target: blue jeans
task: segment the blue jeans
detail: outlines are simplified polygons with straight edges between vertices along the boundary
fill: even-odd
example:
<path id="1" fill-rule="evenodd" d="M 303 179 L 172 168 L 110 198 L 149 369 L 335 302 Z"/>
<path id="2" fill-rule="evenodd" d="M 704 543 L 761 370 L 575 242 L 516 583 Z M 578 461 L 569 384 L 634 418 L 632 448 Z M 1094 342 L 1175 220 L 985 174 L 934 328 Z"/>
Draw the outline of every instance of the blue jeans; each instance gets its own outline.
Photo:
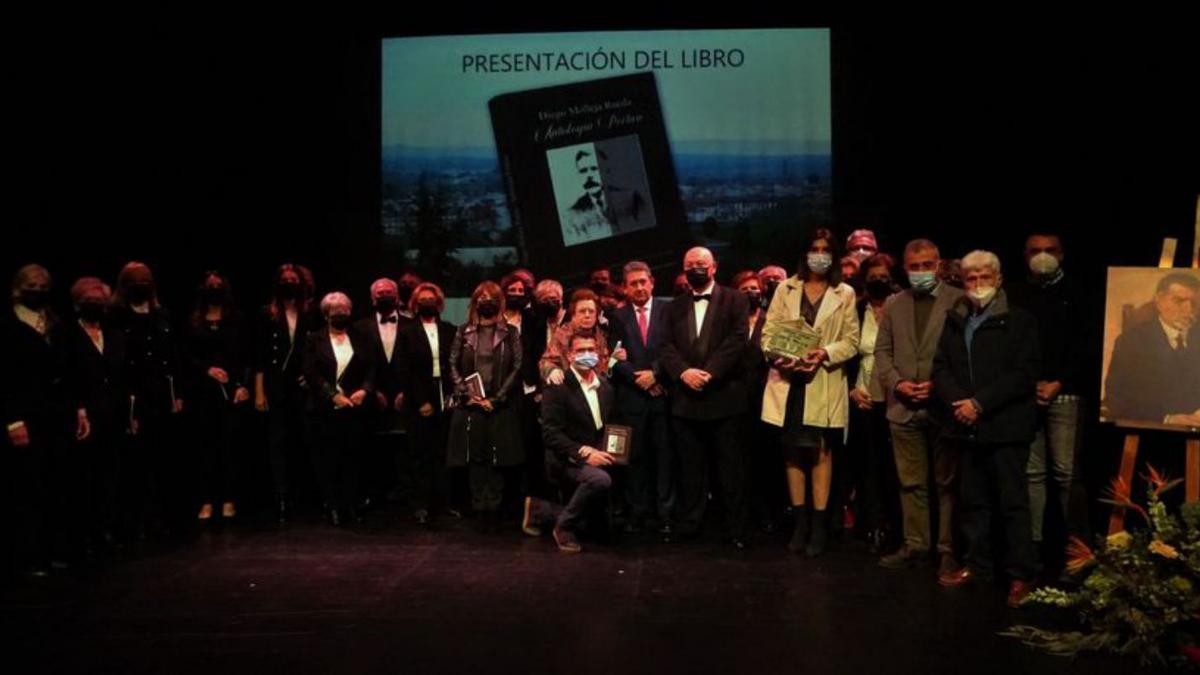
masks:
<path id="1" fill-rule="evenodd" d="M 1081 411 L 1084 402 L 1079 398 L 1059 396 L 1048 406 L 1040 409 L 1035 437 L 1031 446 L 1027 471 L 1033 542 L 1043 541 L 1043 528 L 1047 497 L 1047 478 L 1052 479 L 1057 487 L 1057 496 L 1064 520 L 1071 530 L 1072 513 L 1070 507 L 1075 470 L 1077 450 L 1081 437 Z"/>

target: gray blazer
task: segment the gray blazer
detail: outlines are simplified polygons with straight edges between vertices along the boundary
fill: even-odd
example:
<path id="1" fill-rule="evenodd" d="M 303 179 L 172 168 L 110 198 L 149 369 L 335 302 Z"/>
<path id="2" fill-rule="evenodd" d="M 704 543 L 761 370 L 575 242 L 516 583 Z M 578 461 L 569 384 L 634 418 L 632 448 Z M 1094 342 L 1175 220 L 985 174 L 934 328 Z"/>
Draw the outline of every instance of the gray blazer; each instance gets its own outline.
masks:
<path id="1" fill-rule="evenodd" d="M 896 398 L 895 389 L 900 382 L 907 380 L 919 382 L 931 380 L 933 362 L 947 313 L 964 294 L 962 289 L 943 283 L 933 290 L 935 303 L 929 319 L 929 324 L 920 342 L 917 341 L 913 293 L 910 289 L 894 295 L 887 301 L 879 327 L 875 350 L 875 373 L 887 397 L 887 417 L 889 421 L 901 424 L 909 422 L 917 411 Z"/>

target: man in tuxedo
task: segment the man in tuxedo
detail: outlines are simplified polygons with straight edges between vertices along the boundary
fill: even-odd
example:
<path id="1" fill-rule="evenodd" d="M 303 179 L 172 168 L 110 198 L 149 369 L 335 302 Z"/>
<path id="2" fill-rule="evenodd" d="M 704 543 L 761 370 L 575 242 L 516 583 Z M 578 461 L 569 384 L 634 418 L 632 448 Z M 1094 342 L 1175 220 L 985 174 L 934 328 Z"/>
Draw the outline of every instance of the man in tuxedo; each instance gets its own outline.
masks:
<path id="1" fill-rule="evenodd" d="M 373 499 L 378 500 L 387 489 L 380 478 L 388 474 L 387 464 L 394 463 L 396 473 L 401 485 L 408 485 L 412 477 L 412 467 L 405 443 L 403 419 L 400 414 L 404 397 L 400 394 L 403 350 L 396 348 L 398 333 L 405 326 L 415 322 L 401 313 L 402 308 L 407 312 L 400 299 L 400 289 L 397 283 L 388 278 L 380 278 L 373 283 L 370 290 L 373 312 L 355 323 L 354 331 L 362 342 L 370 346 L 371 360 L 376 366 L 376 401 L 371 405 L 370 452 L 366 458 L 367 498 L 361 506 L 368 507 Z M 418 520 L 425 520 L 421 513 L 416 513 Z"/>
<path id="2" fill-rule="evenodd" d="M 528 535 L 539 535 L 542 527 L 553 521 L 553 538 L 560 551 L 573 554 L 582 550 L 575 533 L 580 522 L 588 512 L 603 507 L 612 484 L 607 468 L 614 462 L 602 449 L 605 424 L 614 418 L 615 400 L 613 389 L 599 372 L 596 338 L 593 331 L 580 330 L 571 337 L 568 357 L 571 364 L 563 383 L 546 389 L 542 401 L 543 439 L 546 451 L 546 464 L 549 475 L 564 488 L 569 483 L 576 486 L 565 507 L 536 498 L 526 497 L 522 528 Z"/>
<path id="3" fill-rule="evenodd" d="M 1200 300 L 1200 280 L 1195 273 L 1173 272 L 1163 277 L 1157 285 L 1154 300 L 1155 318 L 1128 328 L 1117 338 L 1106 381 L 1105 394 L 1109 418 L 1139 420 L 1194 427 L 1200 426 L 1200 348 L 1196 327 L 1197 305 Z"/>
<path id="4" fill-rule="evenodd" d="M 740 368 L 747 339 L 748 305 L 745 295 L 714 283 L 717 264 L 710 250 L 697 246 L 686 253 L 683 266 L 691 291 L 676 298 L 667 309 L 664 318 L 666 333 L 659 350 L 659 364 L 672 389 L 670 406 L 681 467 L 681 477 L 677 511 L 679 533 L 688 538 L 699 534 L 706 504 L 708 455 L 714 455 L 720 493 L 727 520 L 728 534 L 735 548 L 744 549 L 746 512 L 744 493 L 743 447 L 739 433 L 741 416 L 745 414 L 748 405 Z"/>
<path id="5" fill-rule="evenodd" d="M 648 265 L 641 261 L 631 261 L 623 267 L 623 284 L 629 302 L 613 312 L 610 329 L 625 348 L 629 358 L 615 364 L 612 370 L 618 413 L 622 423 L 632 428 L 631 448 L 627 495 L 631 511 L 626 531 L 640 532 L 646 519 L 657 516 L 661 533 L 668 536 L 672 531 L 672 512 L 675 502 L 676 461 L 670 444 L 668 399 L 662 381 L 663 375 L 658 362 L 659 350 L 666 336 L 665 312 L 671 303 L 653 298 L 654 279 Z"/>

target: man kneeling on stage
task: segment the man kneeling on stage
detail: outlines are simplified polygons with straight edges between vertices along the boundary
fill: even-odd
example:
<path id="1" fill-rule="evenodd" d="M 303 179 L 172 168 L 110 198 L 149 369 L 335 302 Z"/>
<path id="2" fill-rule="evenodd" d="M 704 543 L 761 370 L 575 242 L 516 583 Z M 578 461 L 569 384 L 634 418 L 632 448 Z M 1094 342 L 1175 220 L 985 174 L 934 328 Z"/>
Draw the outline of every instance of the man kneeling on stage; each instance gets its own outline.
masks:
<path id="1" fill-rule="evenodd" d="M 574 533 L 586 513 L 605 510 L 612 480 L 606 468 L 614 463 L 612 457 L 600 449 L 605 424 L 614 414 L 614 395 L 612 387 L 599 372 L 596 338 L 592 330 L 580 330 L 571 336 L 568 356 L 571 366 L 562 384 L 545 389 L 541 411 L 542 430 L 546 456 L 546 466 L 549 477 L 567 492 L 572 484 L 576 487 L 565 507 L 533 498 L 526 498 L 522 530 L 532 536 L 540 535 L 542 526 L 553 522 L 553 537 L 560 551 L 573 554 L 582 550 Z"/>

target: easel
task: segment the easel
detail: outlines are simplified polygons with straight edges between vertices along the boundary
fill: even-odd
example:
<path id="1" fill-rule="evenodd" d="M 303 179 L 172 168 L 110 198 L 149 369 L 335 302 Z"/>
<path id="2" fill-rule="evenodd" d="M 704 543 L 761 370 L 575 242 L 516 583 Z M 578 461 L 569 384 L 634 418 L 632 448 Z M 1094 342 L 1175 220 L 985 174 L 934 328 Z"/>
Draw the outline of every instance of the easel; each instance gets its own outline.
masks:
<path id="1" fill-rule="evenodd" d="M 1186 501 L 1192 503 L 1200 501 L 1200 431 L 1193 429 L 1185 433 L 1186 458 L 1185 479 Z M 1118 475 L 1125 490 L 1132 490 L 1133 480 L 1141 434 L 1134 432 L 1125 436 L 1121 462 Z M 1170 268 L 1174 266 L 1177 240 L 1165 238 L 1158 268 Z M 1192 269 L 1200 269 L 1200 197 L 1197 203 Z M 1110 517 L 1109 535 L 1124 531 L 1125 507 L 1115 506 Z M 1135 429 L 1170 429 L 1178 432 L 1179 427 L 1172 427 L 1128 421 L 1118 420 L 1116 425 L 1120 428 Z M 1130 497 L 1127 492 L 1123 497 Z"/>

